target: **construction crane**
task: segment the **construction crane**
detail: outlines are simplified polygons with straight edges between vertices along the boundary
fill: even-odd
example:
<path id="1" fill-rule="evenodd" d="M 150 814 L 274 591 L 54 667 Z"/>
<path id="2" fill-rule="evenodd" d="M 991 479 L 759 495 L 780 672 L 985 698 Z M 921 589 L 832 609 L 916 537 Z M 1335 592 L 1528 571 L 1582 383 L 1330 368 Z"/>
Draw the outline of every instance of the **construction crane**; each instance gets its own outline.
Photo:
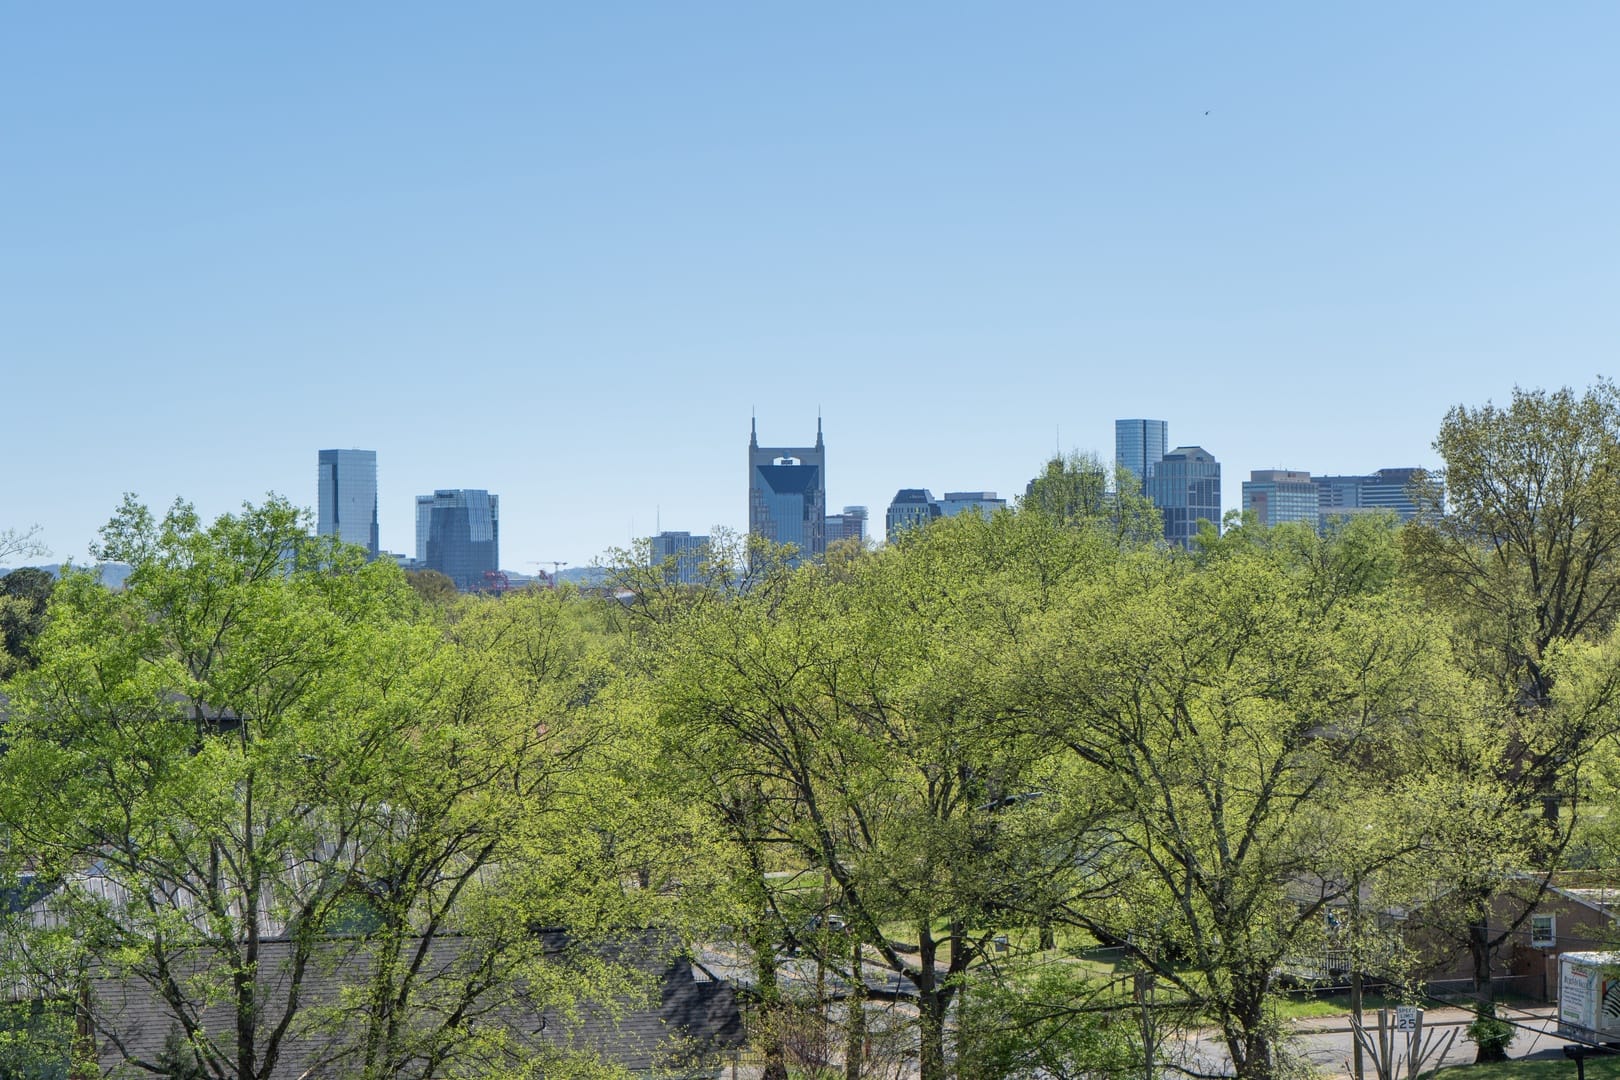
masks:
<path id="1" fill-rule="evenodd" d="M 550 579 L 552 588 L 556 588 L 558 584 L 558 575 L 561 568 L 569 565 L 568 561 L 552 560 L 528 560 L 527 564 L 539 566 L 544 565 L 550 565 L 554 568 Z"/>

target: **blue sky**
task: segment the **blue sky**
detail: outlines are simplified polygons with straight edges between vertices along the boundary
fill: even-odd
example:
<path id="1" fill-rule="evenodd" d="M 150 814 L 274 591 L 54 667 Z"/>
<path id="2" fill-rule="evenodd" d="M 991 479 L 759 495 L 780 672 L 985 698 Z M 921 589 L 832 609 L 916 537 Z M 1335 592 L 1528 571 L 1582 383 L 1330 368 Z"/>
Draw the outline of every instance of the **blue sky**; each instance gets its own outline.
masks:
<path id="1" fill-rule="evenodd" d="M 1111 454 L 1114 417 L 1165 417 L 1174 442 L 1200 443 L 1222 460 L 1228 507 L 1251 468 L 1349 472 L 1436 462 L 1429 443 L 1446 408 L 1611 374 L 1620 330 L 1620 5 L 880 4 L 47 5 L 0 1 L 0 389 L 10 463 L 0 495 L 0 528 L 38 523 L 55 557 L 80 557 L 125 490 L 161 506 L 182 495 L 211 515 L 274 491 L 311 506 L 318 448 L 358 446 L 379 451 L 383 546 L 412 551 L 412 496 L 439 487 L 484 487 L 502 496 L 502 563 L 516 571 L 553 558 L 579 565 L 636 534 L 746 523 L 746 448 L 751 410 L 767 445 L 807 442 L 824 415 L 830 507 L 867 503 L 877 521 L 897 487 L 1018 491 L 1056 445 Z"/>

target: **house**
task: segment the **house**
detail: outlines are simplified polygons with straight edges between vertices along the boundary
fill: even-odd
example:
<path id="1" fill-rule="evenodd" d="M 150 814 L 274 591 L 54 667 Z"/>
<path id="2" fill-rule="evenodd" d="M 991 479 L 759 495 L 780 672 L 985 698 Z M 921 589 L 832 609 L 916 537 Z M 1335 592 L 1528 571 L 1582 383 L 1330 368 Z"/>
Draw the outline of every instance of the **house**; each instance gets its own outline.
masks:
<path id="1" fill-rule="evenodd" d="M 1492 899 L 1487 923 L 1492 940 L 1507 932 L 1506 940 L 1494 950 L 1491 977 L 1494 988 L 1539 1001 L 1556 1001 L 1558 982 L 1558 957 L 1563 953 L 1608 950 L 1620 943 L 1620 869 L 1556 872 L 1542 891 L 1540 874 L 1511 874 L 1507 888 L 1500 889 Z M 1421 972 L 1431 988 L 1442 992 L 1466 989 L 1474 981 L 1470 954 L 1454 939 L 1442 938 L 1424 925 L 1424 907 L 1420 905 L 1409 914 L 1406 938 L 1420 958 Z M 1443 897 L 1430 903 L 1444 903 Z"/>
<path id="2" fill-rule="evenodd" d="M 638 930 L 591 942 L 577 942 L 564 930 L 540 930 L 526 936 L 519 963 L 513 964 L 510 943 L 496 955 L 480 939 L 451 933 L 404 940 L 404 960 L 422 957 L 390 1058 L 389 1075 L 415 1076 L 433 1055 L 447 1051 L 497 1074 L 564 1056 L 583 1056 L 619 1066 L 635 1076 L 712 1077 L 744 1042 L 742 1015 L 733 988 L 685 958 L 671 934 Z M 0 1046 L 11 1036 L 36 1044 L 28 1075 L 64 1076 L 71 1046 L 92 1046 L 102 1077 L 164 1076 L 193 1055 L 184 1041 L 191 1034 L 222 1061 L 234 1061 L 236 1019 L 228 972 L 220 971 L 205 951 L 169 954 L 161 972 L 145 965 L 116 972 L 107 967 L 80 983 L 70 975 L 10 984 L 11 1002 L 34 1007 L 0 1009 Z M 262 1006 L 254 1041 L 263 1068 L 272 1045 L 276 1054 L 269 1080 L 297 1080 L 356 1072 L 371 1019 L 377 942 L 359 935 L 326 937 L 301 949 L 287 935 L 262 939 L 254 990 Z M 385 982 L 392 994 L 401 984 L 395 979 Z"/>

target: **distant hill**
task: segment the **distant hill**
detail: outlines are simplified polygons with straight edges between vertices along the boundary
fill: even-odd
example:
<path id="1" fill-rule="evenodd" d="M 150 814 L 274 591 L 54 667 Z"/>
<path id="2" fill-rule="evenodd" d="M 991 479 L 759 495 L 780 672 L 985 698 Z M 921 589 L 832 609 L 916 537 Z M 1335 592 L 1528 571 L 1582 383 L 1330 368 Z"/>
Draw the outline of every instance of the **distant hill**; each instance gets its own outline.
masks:
<path id="1" fill-rule="evenodd" d="M 114 590 L 122 588 L 132 569 L 128 564 L 110 562 L 98 564 L 92 568 L 99 573 L 101 582 L 109 588 Z M 62 564 L 38 564 L 31 568 L 43 570 L 55 577 L 60 577 Z M 23 567 L 0 568 L 0 577 L 16 569 L 22 569 Z M 85 567 L 75 567 L 81 570 Z"/>

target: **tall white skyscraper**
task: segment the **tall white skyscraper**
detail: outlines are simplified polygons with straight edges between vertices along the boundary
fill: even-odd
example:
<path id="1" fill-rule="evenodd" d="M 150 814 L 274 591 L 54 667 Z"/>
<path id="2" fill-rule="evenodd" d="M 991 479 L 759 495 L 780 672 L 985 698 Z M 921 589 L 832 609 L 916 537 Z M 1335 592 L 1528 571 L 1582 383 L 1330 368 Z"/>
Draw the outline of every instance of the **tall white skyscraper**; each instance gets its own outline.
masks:
<path id="1" fill-rule="evenodd" d="M 372 450 L 346 449 L 327 449 L 318 452 L 318 533 L 323 536 L 335 536 L 345 543 L 360 546 L 368 552 L 368 558 L 376 559 L 380 550 L 378 516 L 378 493 L 376 452 Z"/>

